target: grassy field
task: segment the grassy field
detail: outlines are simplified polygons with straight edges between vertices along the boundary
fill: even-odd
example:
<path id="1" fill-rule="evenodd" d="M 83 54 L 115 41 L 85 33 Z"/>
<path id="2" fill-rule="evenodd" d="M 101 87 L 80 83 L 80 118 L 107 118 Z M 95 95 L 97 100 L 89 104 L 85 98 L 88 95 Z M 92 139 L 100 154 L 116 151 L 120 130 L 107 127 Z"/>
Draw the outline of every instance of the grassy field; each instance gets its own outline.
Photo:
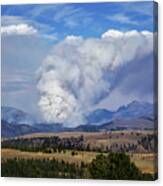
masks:
<path id="1" fill-rule="evenodd" d="M 38 133 L 28 134 L 20 137 L 24 138 L 28 138 L 41 137 L 49 137 L 53 136 L 66 137 L 78 137 L 82 135 L 87 139 L 105 139 L 107 137 L 118 137 L 118 138 L 123 136 L 130 137 L 132 139 L 138 136 L 150 134 L 153 134 L 154 132 L 155 131 L 150 131 L 142 130 L 144 131 L 136 130 L 132 131 L 128 130 L 125 130 L 121 131 L 116 131 L 100 132 L 61 132 L 45 133 Z"/>
<path id="2" fill-rule="evenodd" d="M 38 133 L 27 135 L 25 135 L 18 138 L 29 138 L 48 137 L 57 136 L 61 138 L 79 137 L 82 135 L 84 138 L 84 144 L 88 145 L 88 144 L 92 147 L 100 147 L 100 149 L 111 146 L 112 145 L 117 144 L 119 145 L 136 144 L 139 139 L 148 135 L 154 134 L 154 131 L 111 131 L 107 132 L 71 132 L 49 133 Z M 81 163 L 81 160 L 82 161 L 86 163 L 90 163 L 99 153 L 98 152 L 84 151 L 74 151 L 78 153 L 76 155 L 72 155 L 72 151 L 70 150 L 66 150 L 64 154 L 64 152 L 59 153 L 57 152 L 53 153 L 35 152 L 24 152 L 19 150 L 13 149 L 2 149 L 1 153 L 2 161 L 6 159 L 18 157 L 16 158 L 23 158 L 28 159 L 32 158 L 36 159 L 47 158 L 51 159 L 54 158 L 58 160 L 64 160 L 65 162 L 74 163 Z M 141 148 L 139 148 L 136 153 L 130 153 L 129 155 L 132 162 L 134 162 L 137 167 L 144 173 L 149 173 L 154 174 L 156 171 L 155 162 L 156 158 L 156 154 L 154 153 L 147 152 L 147 151 Z"/>
<path id="3" fill-rule="evenodd" d="M 143 131 L 138 130 L 132 131 L 128 131 L 123 130 L 125 131 L 118 131 L 100 132 L 62 132 L 44 133 L 35 133 L 27 135 L 21 136 L 18 138 L 31 138 L 44 137 L 48 137 L 57 136 L 61 138 L 63 138 L 78 137 L 82 135 L 84 138 L 85 144 L 88 144 L 93 147 L 96 146 L 100 147 L 105 146 L 111 146 L 111 145 L 116 143 L 120 145 L 131 143 L 129 144 L 136 144 L 138 139 L 139 139 L 142 137 L 149 135 L 154 134 L 154 131 L 147 131 L 143 130 Z"/>
<path id="4" fill-rule="evenodd" d="M 77 152 L 77 155 L 72 156 L 72 151 L 68 150 L 64 153 L 51 153 L 33 152 L 24 152 L 19 150 L 11 149 L 2 149 L 1 152 L 2 161 L 6 160 L 4 159 L 16 158 L 14 157 L 28 159 L 32 158 L 35 159 L 47 158 L 51 159 L 55 158 L 61 161 L 62 160 L 66 161 L 64 162 L 75 163 L 81 163 L 81 161 L 86 162 L 84 163 L 89 163 L 95 158 L 98 153 L 94 152 L 79 151 L 75 151 Z M 155 173 L 155 168 L 154 161 L 156 157 L 156 155 L 154 154 L 129 154 L 132 162 L 134 162 L 137 167 L 144 173 L 151 173 L 151 174 Z"/>
<path id="5" fill-rule="evenodd" d="M 124 131 L 117 131 L 99 132 L 66 132 L 42 133 L 36 133 L 19 137 L 20 138 L 29 138 L 46 137 L 59 136 L 57 137 L 63 138 L 78 137 L 83 136 L 85 145 L 88 145 L 93 148 L 97 147 L 101 149 L 106 149 L 106 147 L 109 147 L 117 145 L 122 146 L 130 144 L 131 145 L 136 145 L 138 140 L 139 140 L 143 137 L 145 137 L 148 135 L 153 135 L 154 133 L 154 131 L 147 131 L 143 130 L 143 131 L 138 130 L 132 131 L 128 131 L 122 130 Z M 140 148 L 136 150 L 138 151 L 135 153 L 146 153 L 148 152 L 144 149 Z"/>
<path id="6" fill-rule="evenodd" d="M 15 158 L 13 157 L 24 158 L 32 158 L 36 159 L 47 158 L 51 159 L 55 158 L 59 160 L 64 160 L 65 162 L 74 163 L 81 163 L 81 161 L 84 161 L 86 163 L 90 163 L 92 159 L 96 157 L 97 153 L 93 152 L 75 151 L 79 154 L 72 156 L 72 152 L 70 149 L 68 152 L 68 149 L 65 153 L 61 153 L 55 152 L 57 153 L 52 153 L 34 152 L 26 152 L 18 150 L 12 149 L 2 149 L 1 153 L 2 161 L 9 158 Z"/>

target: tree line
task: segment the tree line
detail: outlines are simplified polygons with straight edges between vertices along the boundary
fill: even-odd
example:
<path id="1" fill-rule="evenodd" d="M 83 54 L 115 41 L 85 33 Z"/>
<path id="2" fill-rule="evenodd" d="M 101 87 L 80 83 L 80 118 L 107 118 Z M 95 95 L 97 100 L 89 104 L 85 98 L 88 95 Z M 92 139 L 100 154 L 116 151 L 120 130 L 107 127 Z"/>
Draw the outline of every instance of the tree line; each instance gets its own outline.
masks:
<path id="1" fill-rule="evenodd" d="M 72 163 L 68 163 L 63 161 L 59 161 L 54 158 L 52 159 L 18 159 L 18 158 L 3 160 L 1 168 L 1 173 L 3 177 L 24 177 L 47 178 L 65 178 L 84 179 L 82 178 L 91 179 L 95 179 L 118 180 L 154 180 L 158 176 L 149 174 L 144 174 L 136 167 L 134 163 L 131 162 L 129 156 L 123 153 L 110 153 L 106 156 L 101 154 L 96 156 L 96 158 L 89 164 L 85 164 L 83 161 L 79 164 Z"/>
<path id="2" fill-rule="evenodd" d="M 53 153 L 57 152 L 61 153 L 61 152 L 65 153 L 66 150 L 73 150 L 86 151 L 103 152 L 107 153 L 108 152 L 130 152 L 130 153 L 143 151 L 144 152 L 157 152 L 157 143 L 155 137 L 155 135 L 148 135 L 144 137 L 140 137 L 140 139 L 135 144 L 130 142 L 122 144 L 123 143 L 113 143 L 109 146 L 106 145 L 96 146 L 91 145 L 85 141 L 84 137 L 82 135 L 78 137 L 73 137 L 61 138 L 57 136 L 49 137 L 42 137 L 28 138 L 24 138 L 10 139 L 2 141 L 2 148 L 9 148 L 23 150 L 21 151 L 38 152 Z M 141 147 L 143 148 L 138 148 Z"/>

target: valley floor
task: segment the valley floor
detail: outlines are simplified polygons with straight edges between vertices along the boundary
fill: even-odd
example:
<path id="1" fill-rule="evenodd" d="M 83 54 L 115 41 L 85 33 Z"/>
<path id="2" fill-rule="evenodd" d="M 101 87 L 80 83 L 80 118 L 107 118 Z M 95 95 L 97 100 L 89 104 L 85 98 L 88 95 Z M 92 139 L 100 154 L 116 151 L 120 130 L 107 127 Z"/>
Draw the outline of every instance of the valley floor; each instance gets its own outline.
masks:
<path id="1" fill-rule="evenodd" d="M 77 151 L 76 150 L 76 155 L 73 155 L 72 157 L 72 152 L 73 151 L 69 150 L 64 153 L 52 153 L 34 152 L 27 152 L 14 149 L 2 149 L 1 154 L 2 161 L 4 161 L 7 159 L 19 158 L 22 159 L 43 159 L 45 158 L 52 159 L 54 158 L 61 161 L 62 160 L 69 163 L 76 163 L 80 164 L 83 160 L 84 163 L 90 163 L 99 153 L 95 152 Z M 132 162 L 134 162 L 137 167 L 144 173 L 149 173 L 154 174 L 155 172 L 156 167 L 155 166 L 155 161 L 156 155 L 153 153 L 149 153 L 151 154 L 129 154 L 130 157 Z M 107 153 L 102 153 L 105 154 Z"/>
<path id="2" fill-rule="evenodd" d="M 82 163 L 89 164 L 100 154 L 106 155 L 110 152 L 106 152 L 108 148 L 114 150 L 118 153 L 119 149 L 125 150 L 126 148 L 129 152 L 125 152 L 130 158 L 130 159 L 142 173 L 149 173 L 153 175 L 157 172 L 157 153 L 153 149 L 154 131 L 112 131 L 108 132 L 73 132 L 51 133 L 44 133 L 32 134 L 10 139 L 13 144 L 13 141 L 18 139 L 22 141 L 29 139 L 29 145 L 36 145 L 36 141 L 30 141 L 35 138 L 35 139 L 39 140 L 40 138 L 51 139 L 57 135 L 60 139 L 68 139 L 81 138 L 82 135 L 82 143 L 85 145 L 86 149 L 81 150 L 75 149 L 65 149 L 63 147 L 62 151 L 49 151 L 51 152 L 39 151 L 37 152 L 20 149 L 13 146 L 12 148 L 8 147 L 3 147 L 1 150 L 1 157 L 2 163 L 9 159 L 15 159 L 13 158 L 22 159 L 28 159 L 26 160 L 35 159 L 44 159 L 53 160 L 54 158 L 59 161 L 63 161 L 69 163 L 74 163 L 79 165 Z M 2 139 L 2 144 L 7 139 Z M 137 150 L 133 151 L 133 146 Z M 90 150 L 87 150 L 88 145 Z"/>

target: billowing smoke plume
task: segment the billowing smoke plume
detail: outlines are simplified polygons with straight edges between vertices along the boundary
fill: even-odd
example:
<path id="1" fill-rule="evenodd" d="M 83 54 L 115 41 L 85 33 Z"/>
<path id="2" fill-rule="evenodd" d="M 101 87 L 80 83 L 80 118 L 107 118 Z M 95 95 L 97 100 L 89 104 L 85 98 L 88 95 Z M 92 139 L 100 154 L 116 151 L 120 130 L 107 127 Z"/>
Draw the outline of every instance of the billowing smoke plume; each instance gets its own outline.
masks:
<path id="1" fill-rule="evenodd" d="M 102 38 L 93 38 L 83 39 L 82 37 L 68 36 L 62 41 L 55 45 L 53 49 L 44 61 L 38 72 L 39 79 L 37 87 L 40 93 L 39 107 L 45 120 L 48 122 L 59 122 L 74 125 L 80 124 L 84 122 L 84 116 L 87 111 L 111 92 L 112 83 L 111 79 L 115 76 L 117 70 L 124 65 L 137 59 L 139 60 L 150 53 L 153 49 L 153 34 L 147 31 L 140 32 L 134 31 L 122 32 L 114 30 L 109 30 L 100 37 Z"/>

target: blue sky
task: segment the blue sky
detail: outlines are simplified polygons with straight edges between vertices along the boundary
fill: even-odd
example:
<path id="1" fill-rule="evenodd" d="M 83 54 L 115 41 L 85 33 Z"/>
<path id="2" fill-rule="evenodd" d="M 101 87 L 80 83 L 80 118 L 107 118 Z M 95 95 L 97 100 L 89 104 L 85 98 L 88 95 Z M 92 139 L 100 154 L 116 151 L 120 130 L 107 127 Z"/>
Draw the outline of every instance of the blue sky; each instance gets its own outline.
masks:
<path id="1" fill-rule="evenodd" d="M 139 32 L 146 30 L 153 34 L 153 21 L 154 23 L 153 8 L 154 5 L 152 1 L 147 2 L 131 2 L 98 3 L 59 4 L 15 5 L 3 5 L 1 9 L 2 35 L 2 105 L 14 106 L 39 117 L 40 113 L 38 106 L 38 104 L 40 97 L 40 93 L 37 89 L 37 72 L 45 59 L 55 45 L 60 47 L 59 43 L 66 40 L 66 36 L 79 36 L 86 40 L 92 38 L 101 38 L 103 34 L 110 30 L 117 30 L 122 33 L 135 30 Z M 128 103 L 135 99 L 152 102 L 153 96 L 153 54 L 151 51 L 149 54 L 140 60 L 133 59 L 134 63 L 128 65 L 115 71 L 116 75 L 111 81 L 111 85 L 112 91 L 108 94 L 104 91 L 105 98 L 100 101 L 96 100 L 99 104 L 92 106 L 95 108 L 103 107 L 114 110 L 123 104 Z M 140 71 L 140 75 L 137 79 L 137 71 Z M 64 50 L 65 45 L 60 49 Z M 125 77 L 129 77 L 130 81 Z M 143 85 L 139 82 L 143 81 Z M 142 68 L 139 69 L 141 64 Z"/>
<path id="2" fill-rule="evenodd" d="M 114 2 L 112 3 L 103 3 L 71 4 L 59 4 L 49 5 L 51 4 L 43 5 L 20 5 L 2 6 L 2 16 L 17 16 L 29 22 L 37 28 L 40 32 L 51 36 L 55 36 L 59 39 L 61 39 L 67 35 L 72 34 L 77 35 L 81 35 L 85 37 L 95 37 L 99 36 L 104 32 L 109 29 L 119 29 L 124 31 L 133 29 L 140 30 L 146 30 L 153 31 L 153 25 L 152 27 L 153 19 L 152 11 L 153 7 L 153 2 L 134 2 L 118 3 Z"/>

